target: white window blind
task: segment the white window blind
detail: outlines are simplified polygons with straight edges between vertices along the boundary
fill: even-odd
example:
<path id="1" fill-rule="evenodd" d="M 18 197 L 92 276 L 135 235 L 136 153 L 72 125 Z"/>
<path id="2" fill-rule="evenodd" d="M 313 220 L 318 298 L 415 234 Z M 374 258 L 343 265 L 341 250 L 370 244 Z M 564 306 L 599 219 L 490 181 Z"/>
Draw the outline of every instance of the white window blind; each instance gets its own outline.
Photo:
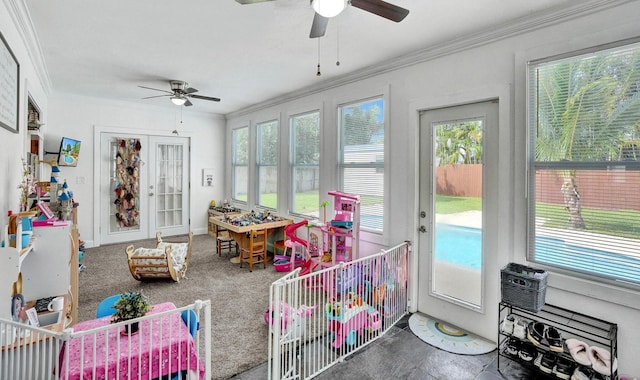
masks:
<path id="1" fill-rule="evenodd" d="M 277 209 L 277 191 L 278 173 L 277 169 L 278 157 L 278 123 L 276 120 L 257 124 L 257 171 L 258 199 L 257 201 L 258 205 L 273 209 Z"/>
<path id="2" fill-rule="evenodd" d="M 248 190 L 248 165 L 249 161 L 248 156 L 248 144 L 249 128 L 247 126 L 232 130 L 232 198 L 236 201 L 247 202 Z"/>
<path id="3" fill-rule="evenodd" d="M 361 199 L 360 218 L 362 229 L 381 233 L 383 229 L 384 191 L 384 162 L 385 158 L 384 143 L 385 132 L 384 119 L 384 99 L 380 97 L 364 101 L 345 105 L 339 107 L 340 137 L 340 157 L 342 189 L 345 193 L 360 195 Z"/>
<path id="4" fill-rule="evenodd" d="M 290 208 L 292 213 L 318 218 L 320 205 L 319 199 L 320 143 L 319 111 L 292 116 L 290 119 L 291 137 L 291 168 L 292 172 L 291 181 L 291 190 L 292 198 Z"/>
<path id="5" fill-rule="evenodd" d="M 622 282 L 633 286 L 640 285 L 640 45 L 635 43 L 577 53 L 573 55 L 529 64 L 529 129 L 530 135 L 529 260 L 595 279 Z"/>

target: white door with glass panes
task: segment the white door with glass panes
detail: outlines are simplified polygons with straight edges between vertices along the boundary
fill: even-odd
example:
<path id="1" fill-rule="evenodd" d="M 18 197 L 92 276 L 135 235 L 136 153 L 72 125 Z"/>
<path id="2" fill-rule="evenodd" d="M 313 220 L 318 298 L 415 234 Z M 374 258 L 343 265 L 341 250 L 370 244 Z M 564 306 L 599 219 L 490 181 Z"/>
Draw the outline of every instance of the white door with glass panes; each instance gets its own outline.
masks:
<path id="1" fill-rule="evenodd" d="M 101 133 L 100 175 L 102 179 L 100 183 L 100 230 L 101 244 L 105 244 L 153 238 L 157 232 L 162 232 L 163 236 L 186 234 L 189 230 L 189 139 L 182 137 L 169 137 L 112 133 Z"/>
<path id="2" fill-rule="evenodd" d="M 488 254 L 487 233 L 492 228 L 484 223 L 487 218 L 487 210 L 496 195 L 485 191 L 489 183 L 495 183 L 496 142 L 489 137 L 497 131 L 498 113 L 498 102 L 487 101 L 479 103 L 422 111 L 420 115 L 419 206 L 419 242 L 418 311 L 427 314 L 463 329 L 491 339 L 495 333 L 495 322 L 492 313 L 487 313 L 485 308 L 494 306 L 486 301 L 485 276 L 497 275 L 486 268 L 494 268 L 495 255 Z"/>

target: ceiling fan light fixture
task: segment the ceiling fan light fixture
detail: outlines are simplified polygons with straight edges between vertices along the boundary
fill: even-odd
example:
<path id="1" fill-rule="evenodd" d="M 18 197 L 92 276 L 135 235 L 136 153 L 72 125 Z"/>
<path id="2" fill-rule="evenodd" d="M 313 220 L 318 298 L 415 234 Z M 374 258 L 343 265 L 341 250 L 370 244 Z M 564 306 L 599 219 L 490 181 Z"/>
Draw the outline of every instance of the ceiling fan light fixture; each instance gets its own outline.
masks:
<path id="1" fill-rule="evenodd" d="M 315 12 L 324 17 L 329 18 L 334 17 L 341 13 L 345 9 L 347 5 L 347 0 L 312 0 L 312 6 Z"/>
<path id="2" fill-rule="evenodd" d="M 180 106 L 184 105 L 187 99 L 185 97 L 177 95 L 175 95 L 170 98 L 173 104 Z"/>

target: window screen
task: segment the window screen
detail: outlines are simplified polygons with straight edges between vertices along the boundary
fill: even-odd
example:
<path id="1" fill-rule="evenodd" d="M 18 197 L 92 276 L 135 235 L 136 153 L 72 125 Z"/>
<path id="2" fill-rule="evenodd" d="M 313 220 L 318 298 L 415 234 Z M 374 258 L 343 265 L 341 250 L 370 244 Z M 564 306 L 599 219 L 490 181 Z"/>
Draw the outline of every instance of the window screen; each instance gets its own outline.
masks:
<path id="1" fill-rule="evenodd" d="M 342 190 L 346 193 L 360 195 L 361 199 L 360 218 L 362 229 L 381 233 L 383 229 L 384 186 L 384 162 L 385 158 L 384 143 L 385 132 L 384 123 L 384 101 L 381 97 L 365 101 L 339 106 L 340 138 L 340 159 L 342 182 Z"/>
<path id="2" fill-rule="evenodd" d="M 579 53 L 574 55 L 529 64 L 529 96 L 530 168 L 529 209 L 530 221 L 528 260 L 574 272 L 592 278 L 640 285 L 640 45 L 636 43 Z"/>
<path id="3" fill-rule="evenodd" d="M 319 111 L 293 116 L 290 119 L 292 156 L 291 159 L 291 167 L 292 171 L 291 184 L 292 201 L 290 208 L 291 212 L 298 214 L 319 218 L 319 212 L 320 204 L 319 200 L 320 142 Z"/>
<path id="4" fill-rule="evenodd" d="M 277 169 L 278 155 L 278 121 L 270 121 L 257 124 L 257 165 L 258 205 L 269 208 L 277 209 L 277 191 L 278 173 Z"/>

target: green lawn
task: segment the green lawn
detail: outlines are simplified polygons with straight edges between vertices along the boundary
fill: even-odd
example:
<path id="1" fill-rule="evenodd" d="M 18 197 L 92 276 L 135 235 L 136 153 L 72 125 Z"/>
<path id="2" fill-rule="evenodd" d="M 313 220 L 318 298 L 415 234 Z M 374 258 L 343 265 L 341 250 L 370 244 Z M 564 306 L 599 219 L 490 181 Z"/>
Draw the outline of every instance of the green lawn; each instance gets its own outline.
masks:
<path id="1" fill-rule="evenodd" d="M 583 208 L 581 214 L 585 223 L 587 231 L 609 235 L 636 239 L 640 238 L 640 212 L 629 210 L 604 210 L 588 208 Z M 569 229 L 569 214 L 563 206 L 550 204 L 538 203 L 536 206 L 536 212 L 537 216 L 545 219 L 543 227 L 554 228 Z"/>
<path id="2" fill-rule="evenodd" d="M 621 237 L 640 238 L 640 211 L 616 211 L 582 208 L 582 215 L 585 222 L 587 231 Z M 436 212 L 440 214 L 448 214 L 474 210 L 482 211 L 482 199 L 478 197 L 462 197 L 439 195 L 436 198 Z M 553 228 L 569 229 L 568 214 L 564 206 L 539 203 L 536 207 L 537 216 L 545 218 L 544 227 Z M 320 210 L 317 192 L 306 192 L 297 194 L 296 201 L 296 211 L 303 213 L 310 213 Z M 272 208 L 277 208 L 276 194 L 264 194 L 263 199 L 263 205 Z M 379 203 L 380 199 L 376 197 L 363 197 L 361 201 L 362 205 Z"/>
<path id="3" fill-rule="evenodd" d="M 454 196 L 436 195 L 436 213 L 441 214 L 447 214 L 456 213 L 473 210 L 482 210 L 482 199 L 479 197 L 458 197 Z"/>

